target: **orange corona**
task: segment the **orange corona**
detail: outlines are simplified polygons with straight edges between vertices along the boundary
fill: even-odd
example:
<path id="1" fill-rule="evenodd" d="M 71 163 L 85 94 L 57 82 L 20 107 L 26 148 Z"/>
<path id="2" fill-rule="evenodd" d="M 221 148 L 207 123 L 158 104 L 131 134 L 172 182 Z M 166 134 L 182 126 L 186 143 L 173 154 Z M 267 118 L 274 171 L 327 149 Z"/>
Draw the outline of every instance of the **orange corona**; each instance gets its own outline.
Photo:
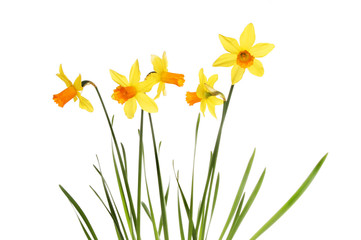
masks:
<path id="1" fill-rule="evenodd" d="M 185 82 L 183 74 L 179 74 L 167 72 L 162 72 L 161 75 L 161 81 L 165 83 L 172 84 L 176 85 L 180 87 L 183 86 L 184 82 Z"/>
<path id="2" fill-rule="evenodd" d="M 134 97 L 137 93 L 137 91 L 135 87 L 133 86 L 121 87 L 123 86 L 118 86 L 114 91 L 112 98 L 117 101 L 118 101 L 118 103 L 124 104 L 127 100 Z"/>
<path id="3" fill-rule="evenodd" d="M 186 99 L 187 103 L 191 106 L 195 104 L 196 103 L 200 102 L 202 99 L 198 97 L 196 92 L 187 92 L 186 95 Z"/>
<path id="4" fill-rule="evenodd" d="M 76 97 L 77 93 L 77 91 L 73 85 L 64 90 L 58 94 L 53 95 L 53 100 L 61 107 L 62 107 L 68 102 L 75 97 Z"/>
<path id="5" fill-rule="evenodd" d="M 245 68 L 247 68 L 253 65 L 254 59 L 254 58 L 248 51 L 244 50 L 245 51 L 241 51 L 237 56 L 237 63 L 240 67 Z"/>

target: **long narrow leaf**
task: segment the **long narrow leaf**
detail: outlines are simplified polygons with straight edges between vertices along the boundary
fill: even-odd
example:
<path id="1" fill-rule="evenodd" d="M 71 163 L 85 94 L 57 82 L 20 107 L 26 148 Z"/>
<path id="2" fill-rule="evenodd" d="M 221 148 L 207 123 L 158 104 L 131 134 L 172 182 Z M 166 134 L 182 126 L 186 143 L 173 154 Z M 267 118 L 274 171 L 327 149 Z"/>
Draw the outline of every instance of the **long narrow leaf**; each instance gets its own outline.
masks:
<path id="1" fill-rule="evenodd" d="M 162 216 L 164 231 L 164 236 L 165 240 L 169 240 L 168 229 L 167 217 L 166 210 L 165 202 L 165 198 L 163 190 L 163 186 L 160 169 L 158 154 L 156 141 L 155 138 L 154 130 L 152 120 L 150 112 L 149 115 L 148 113 L 150 123 L 152 136 L 154 151 L 156 166 L 158 183 L 159 193 L 160 202 L 161 208 Z"/>
<path id="2" fill-rule="evenodd" d="M 112 154 L 114 167 L 115 169 L 118 186 L 119 191 L 122 201 L 123 208 L 126 218 L 128 226 L 128 228 L 132 237 L 132 239 L 135 239 L 134 234 L 132 222 L 132 219 L 129 213 L 129 211 L 122 183 L 119 173 L 115 158 L 113 147 L 112 150 Z"/>
<path id="3" fill-rule="evenodd" d="M 158 234 L 161 235 L 162 228 L 163 224 L 163 215 L 161 215 L 159 223 Z M 169 193 L 170 183 L 169 181 L 165 196 L 165 204 L 167 207 Z"/>
<path id="4" fill-rule="evenodd" d="M 192 177 L 191 188 L 190 207 L 188 217 L 188 219 L 193 219 L 193 211 L 194 185 L 194 172 L 196 155 L 197 143 L 199 126 L 200 124 L 200 114 L 199 112 L 197 119 L 195 135 L 194 151 L 193 158 Z M 193 235 L 193 221 L 188 221 L 188 240 L 190 240 L 192 235 L 195 237 L 197 235 Z"/>
<path id="5" fill-rule="evenodd" d="M 237 208 L 237 210 L 235 214 L 235 218 L 233 219 L 238 219 L 240 215 L 242 208 L 245 197 L 245 195 L 244 193 L 239 204 Z M 234 229 L 235 227 L 236 221 L 233 221 L 233 223 L 231 227 L 231 229 Z"/>
<path id="6" fill-rule="evenodd" d="M 221 240 L 223 237 L 233 217 L 242 195 L 248 178 L 253 162 L 255 155 L 256 149 L 254 149 L 253 153 L 249 161 L 246 169 L 243 175 L 243 177 L 239 187 L 234 201 L 232 207 L 225 225 L 219 238 L 219 240 Z"/>
<path id="7" fill-rule="evenodd" d="M 206 237 L 205 239 L 207 239 L 209 230 L 210 228 L 210 226 L 212 219 L 215 207 L 218 194 L 219 185 L 220 177 L 219 172 L 218 174 L 215 187 L 213 199 L 211 214 L 210 219 L 208 225 L 208 227 Z"/>
<path id="8" fill-rule="evenodd" d="M 212 183 L 214 182 L 209 180 L 212 178 L 213 180 L 214 176 L 214 173 L 216 166 L 219 148 L 224 123 L 229 105 L 233 91 L 235 85 L 231 85 L 229 92 L 227 101 L 225 101 L 223 105 L 223 109 L 221 121 L 218 131 L 216 142 L 210 162 L 208 171 L 207 178 L 203 192 L 202 200 L 200 206 L 200 208 L 198 212 L 202 214 L 204 210 L 206 197 L 208 191 L 211 191 L 212 187 Z M 196 230 L 197 232 L 200 223 L 200 219 L 201 215 L 197 216 Z"/>
<path id="9" fill-rule="evenodd" d="M 152 223 L 154 235 L 156 240 L 159 240 L 159 235 L 158 233 L 156 224 L 153 210 L 150 196 L 149 191 L 147 179 L 145 163 L 145 157 L 143 156 L 144 173 L 144 177 L 145 181 L 147 194 L 149 206 L 150 210 L 145 210 L 147 213 Z M 144 203 L 143 208 L 147 206 Z M 143 153 L 144 155 L 144 150 Z"/>
<path id="10" fill-rule="evenodd" d="M 143 147 L 143 116 L 144 110 L 141 110 L 141 117 L 139 133 L 139 156 L 138 163 L 138 186 L 137 191 L 138 189 L 137 196 L 137 208 L 136 225 L 137 239 L 140 239 L 141 218 L 141 189 L 142 183 L 141 185 L 142 173 L 142 167 Z"/>
<path id="11" fill-rule="evenodd" d="M 193 227 L 195 226 L 192 218 L 190 218 L 190 209 L 184 194 L 181 186 L 176 176 L 175 170 L 174 167 L 174 161 L 173 164 L 173 169 L 174 173 L 177 183 L 179 191 L 180 191 L 183 203 L 189 221 L 192 221 L 193 230 L 192 231 L 192 235 L 194 239 L 197 239 L 196 233 L 197 235 L 197 230 Z M 199 216 L 199 213 L 198 214 Z"/>
<path id="12" fill-rule="evenodd" d="M 276 222 L 284 213 L 288 211 L 288 210 L 300 197 L 306 190 L 313 180 L 322 166 L 327 157 L 328 154 L 325 154 L 312 171 L 303 183 L 299 188 L 292 196 L 268 221 L 252 236 L 250 240 L 254 240 L 256 239 L 264 232 Z"/>
<path id="13" fill-rule="evenodd" d="M 261 186 L 265 175 L 266 169 L 264 169 L 264 170 L 256 185 L 249 198 L 244 208 L 238 218 L 233 220 L 235 221 L 234 226 L 230 231 L 228 235 L 227 240 L 231 240 L 235 234 L 242 221 L 243 220 L 254 201 L 254 200 L 256 197 Z"/>
<path id="14" fill-rule="evenodd" d="M 91 238 L 86 229 L 84 225 L 80 219 L 78 215 L 77 216 L 78 220 L 81 225 L 82 228 L 84 233 L 86 236 L 88 240 L 91 240 Z"/>
<path id="15" fill-rule="evenodd" d="M 118 238 L 119 239 L 124 239 L 123 235 L 122 235 L 120 227 L 114 207 L 110 197 L 110 190 L 107 186 L 106 181 L 103 176 L 102 171 L 101 173 L 100 162 L 99 164 L 99 170 L 95 165 L 94 167 L 102 179 L 103 186 L 107 201 L 108 202 L 109 210 L 108 212 L 110 213 L 111 217 L 113 220 Z M 97 194 L 96 194 L 96 195 L 100 196 Z M 98 161 L 99 163 L 99 160 Z"/>
<path id="16" fill-rule="evenodd" d="M 183 226 L 181 211 L 179 197 L 179 190 L 178 188 L 177 195 L 177 204 L 178 214 L 179 228 L 180 232 L 181 240 L 185 240 L 185 238 Z M 178 175 L 177 178 L 179 177 Z"/>
<path id="17" fill-rule="evenodd" d="M 97 240 L 98 239 L 88 219 L 83 211 L 76 201 L 73 198 L 60 184 L 59 186 L 60 188 L 63 192 L 70 202 L 74 207 L 77 211 L 86 225 L 91 234 L 94 239 L 95 240 Z"/>

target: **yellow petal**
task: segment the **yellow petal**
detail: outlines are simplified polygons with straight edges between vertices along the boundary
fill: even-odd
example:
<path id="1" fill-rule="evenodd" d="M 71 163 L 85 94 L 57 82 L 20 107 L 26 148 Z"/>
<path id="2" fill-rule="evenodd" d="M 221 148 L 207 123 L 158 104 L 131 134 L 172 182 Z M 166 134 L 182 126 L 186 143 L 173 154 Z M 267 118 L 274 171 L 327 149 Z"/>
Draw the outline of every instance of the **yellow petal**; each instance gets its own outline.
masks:
<path id="1" fill-rule="evenodd" d="M 141 82 L 137 85 L 137 91 L 142 92 L 149 92 L 155 84 L 157 84 L 160 80 L 160 74 L 153 72 L 146 76 L 145 80 Z"/>
<path id="2" fill-rule="evenodd" d="M 134 86 L 135 85 L 138 83 L 139 83 L 140 78 L 139 63 L 137 59 L 134 64 L 132 66 L 129 77 L 129 81 L 130 85 Z"/>
<path id="3" fill-rule="evenodd" d="M 215 67 L 221 66 L 224 67 L 229 67 L 235 64 L 236 64 L 237 59 L 237 55 L 236 54 L 226 53 L 222 55 L 213 63 L 214 68 Z"/>
<path id="4" fill-rule="evenodd" d="M 264 72 L 264 69 L 262 64 L 259 60 L 255 59 L 254 58 L 254 62 L 252 66 L 248 67 L 249 72 L 256 76 L 260 76 L 259 77 L 263 76 Z"/>
<path id="5" fill-rule="evenodd" d="M 164 68 L 161 58 L 159 58 L 159 57 L 155 55 L 151 55 L 151 63 L 152 61 L 154 71 L 157 71 L 155 72 L 160 73 L 164 71 Z"/>
<path id="6" fill-rule="evenodd" d="M 231 71 L 231 75 L 232 85 L 233 85 L 241 80 L 245 71 L 245 69 L 240 67 L 239 65 L 234 65 Z"/>
<path id="7" fill-rule="evenodd" d="M 56 74 L 60 79 L 64 81 L 67 87 L 69 87 L 73 84 L 72 83 L 66 76 L 63 71 L 62 66 L 60 63 L 59 72 L 60 73 Z"/>
<path id="8" fill-rule="evenodd" d="M 94 109 L 93 108 L 92 104 L 87 99 L 83 97 L 78 93 L 77 95 L 79 99 L 79 107 L 82 109 L 84 109 L 88 111 L 89 112 L 93 112 Z"/>
<path id="9" fill-rule="evenodd" d="M 253 45 L 255 41 L 255 32 L 254 27 L 252 23 L 251 23 L 249 24 L 248 24 L 242 33 L 240 37 L 240 46 L 241 50 L 245 50 L 249 51 Z"/>
<path id="10" fill-rule="evenodd" d="M 112 70 L 110 70 L 110 74 L 112 79 L 121 86 L 124 87 L 129 86 L 129 83 L 126 77 L 125 76 L 118 73 Z"/>
<path id="11" fill-rule="evenodd" d="M 130 119 L 132 119 L 133 118 L 136 111 L 137 107 L 136 99 L 134 98 L 133 98 L 129 99 L 129 100 L 125 102 L 124 109 L 125 115 Z"/>
<path id="12" fill-rule="evenodd" d="M 205 116 L 206 104 L 206 100 L 204 99 L 201 100 L 200 109 L 203 114 L 203 116 Z"/>
<path id="13" fill-rule="evenodd" d="M 212 104 L 215 105 L 221 105 L 225 102 L 223 100 L 218 98 L 214 96 L 211 96 L 207 98 L 207 101 Z"/>
<path id="14" fill-rule="evenodd" d="M 257 58 L 266 56 L 269 52 L 271 52 L 275 46 L 274 44 L 264 43 L 258 43 L 251 48 L 250 53 L 253 56 Z"/>
<path id="15" fill-rule="evenodd" d="M 153 99 L 150 98 L 150 97 L 143 93 L 138 93 L 135 97 L 139 104 L 141 108 L 145 111 L 150 112 L 148 113 L 153 113 L 158 112 L 158 108 L 156 104 Z"/>
<path id="16" fill-rule="evenodd" d="M 207 82 L 207 79 L 203 71 L 203 68 L 201 68 L 199 72 L 199 80 L 201 85 L 202 85 Z"/>
<path id="17" fill-rule="evenodd" d="M 215 74 L 213 75 L 208 79 L 207 84 L 212 87 L 214 86 L 214 83 L 218 80 L 218 76 L 219 75 Z"/>
<path id="18" fill-rule="evenodd" d="M 214 105 L 211 99 L 210 98 L 212 97 L 209 97 L 209 99 L 208 97 L 206 101 L 209 111 L 212 115 L 213 116 L 216 118 L 218 117 L 216 117 L 215 108 L 215 103 Z"/>
<path id="19" fill-rule="evenodd" d="M 79 75 L 75 81 L 74 82 L 74 86 L 77 91 L 79 91 L 83 90 L 83 88 L 81 84 L 81 76 L 79 73 Z"/>
<path id="20" fill-rule="evenodd" d="M 166 53 L 165 51 L 163 52 L 162 61 L 164 71 L 168 71 L 168 68 L 167 70 L 168 66 L 168 63 Z"/>
<path id="21" fill-rule="evenodd" d="M 228 37 L 222 36 L 224 35 L 219 34 L 219 38 L 225 50 L 229 52 L 234 54 L 238 54 L 241 50 L 241 49 L 236 39 Z"/>
<path id="22" fill-rule="evenodd" d="M 164 96 L 166 95 L 165 90 L 165 83 L 161 82 L 160 82 L 158 86 L 157 93 L 157 94 L 154 99 L 160 98 L 159 97 L 160 95 L 163 91 L 163 96 Z"/>
<path id="23" fill-rule="evenodd" d="M 205 96 L 205 92 L 206 90 L 204 84 L 202 84 L 200 83 L 197 88 L 196 93 L 197 97 L 201 99 L 203 99 Z"/>

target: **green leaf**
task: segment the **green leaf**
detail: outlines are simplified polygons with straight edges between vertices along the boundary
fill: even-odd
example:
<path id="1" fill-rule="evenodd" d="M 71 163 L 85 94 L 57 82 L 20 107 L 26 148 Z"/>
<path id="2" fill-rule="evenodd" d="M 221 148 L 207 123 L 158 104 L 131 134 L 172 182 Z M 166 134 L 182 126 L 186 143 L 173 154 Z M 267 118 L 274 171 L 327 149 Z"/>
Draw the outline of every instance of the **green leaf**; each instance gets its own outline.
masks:
<path id="1" fill-rule="evenodd" d="M 157 175 L 158 184 L 159 192 L 159 196 L 161 208 L 164 231 L 164 236 L 165 240 L 169 240 L 168 229 L 167 216 L 166 211 L 165 198 L 163 190 L 163 186 L 162 181 L 160 167 L 158 155 L 157 146 L 155 138 L 154 130 L 152 120 L 150 112 L 148 115 L 151 128 L 152 137 L 154 150 L 154 154 L 155 158 Z"/>
<path id="2" fill-rule="evenodd" d="M 165 196 L 165 205 L 167 206 L 168 199 L 169 193 L 170 183 L 169 181 Z M 162 214 L 160 218 L 159 225 L 158 234 L 161 235 L 162 228 L 163 224 L 163 221 Z"/>
<path id="3" fill-rule="evenodd" d="M 288 211 L 288 210 L 300 197 L 306 190 L 313 180 L 322 166 L 327 157 L 328 154 L 325 154 L 312 171 L 303 183 L 299 188 L 293 195 L 269 220 L 252 236 L 250 240 L 254 240 L 256 239 L 264 232 L 276 222 L 284 213 Z"/>
<path id="4" fill-rule="evenodd" d="M 123 208 L 126 218 L 128 226 L 128 228 L 132 237 L 132 239 L 135 239 L 133 227 L 132 222 L 132 218 L 130 214 L 129 215 L 129 211 L 122 183 L 118 169 L 115 158 L 113 147 L 112 149 L 112 153 L 114 168 L 115 169 L 118 186 L 119 191 L 122 201 Z"/>
<path id="5" fill-rule="evenodd" d="M 150 196 L 149 191 L 147 179 L 146 175 L 145 158 L 143 155 L 144 175 L 146 186 L 146 188 L 148 200 L 150 210 L 147 211 L 147 209 L 148 209 L 144 203 L 143 207 L 147 213 L 152 223 L 154 235 L 156 240 L 159 240 L 159 235 L 158 233 L 156 224 L 153 210 Z M 144 150 L 143 153 L 144 155 Z M 144 208 L 145 207 L 147 208 Z"/>
<path id="6" fill-rule="evenodd" d="M 92 236 L 93 236 L 94 240 L 96 240 L 98 239 L 92 227 L 92 226 L 89 221 L 85 214 L 81 208 L 69 193 L 60 185 L 59 186 L 60 188 L 67 198 L 77 211 L 86 225 Z"/>
<path id="7" fill-rule="evenodd" d="M 233 217 L 240 200 L 242 195 L 248 178 L 253 162 L 255 155 L 256 149 L 254 149 L 253 153 L 249 161 L 246 169 L 243 175 L 243 177 L 234 201 L 232 207 L 225 225 L 219 238 L 219 240 L 221 240 L 223 237 Z"/>
<path id="8" fill-rule="evenodd" d="M 91 240 L 91 238 L 86 229 L 85 228 L 84 224 L 83 224 L 78 215 L 77 216 L 78 220 L 81 225 L 82 228 L 84 233 L 86 236 L 88 240 Z"/>
<path id="9" fill-rule="evenodd" d="M 241 213 L 237 219 L 234 219 L 235 223 L 233 224 L 234 226 L 230 231 L 228 235 L 227 240 L 231 240 L 232 239 L 245 216 L 253 203 L 255 198 L 256 197 L 261 186 L 265 175 L 266 169 L 264 169 L 264 170 L 258 181 L 247 202 L 244 208 Z"/>
<path id="10" fill-rule="evenodd" d="M 180 206 L 179 195 L 179 190 L 178 188 L 177 195 L 177 199 L 178 213 L 179 227 L 181 238 L 181 240 L 185 240 L 184 230 L 183 227 L 182 218 Z M 178 176 L 177 177 L 178 179 Z"/>
<path id="11" fill-rule="evenodd" d="M 207 231 L 206 238 L 207 240 L 209 229 L 210 229 L 210 225 L 212 220 L 213 214 L 215 207 L 218 194 L 219 184 L 220 177 L 219 173 L 218 173 L 215 187 L 213 199 L 211 214 L 209 222 Z"/>
<path id="12" fill-rule="evenodd" d="M 151 215 L 149 210 L 147 206 L 144 202 L 142 202 L 142 206 L 144 210 L 150 219 L 151 221 Z"/>

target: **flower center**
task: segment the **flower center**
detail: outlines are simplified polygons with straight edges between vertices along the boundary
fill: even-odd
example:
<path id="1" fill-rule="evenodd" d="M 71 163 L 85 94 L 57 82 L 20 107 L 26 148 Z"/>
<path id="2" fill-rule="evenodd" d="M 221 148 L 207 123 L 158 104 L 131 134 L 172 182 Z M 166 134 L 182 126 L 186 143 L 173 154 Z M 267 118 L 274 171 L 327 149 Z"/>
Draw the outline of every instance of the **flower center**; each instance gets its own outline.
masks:
<path id="1" fill-rule="evenodd" d="M 161 75 L 161 81 L 165 83 L 172 84 L 174 84 L 180 87 L 183 86 L 184 82 L 185 82 L 183 74 L 178 74 L 167 72 L 162 72 Z"/>
<path id="2" fill-rule="evenodd" d="M 128 100 L 136 95 L 137 91 L 135 87 L 131 86 L 124 87 L 120 86 L 118 86 L 114 91 L 112 98 L 122 104 L 123 104 Z"/>
<path id="3" fill-rule="evenodd" d="M 187 92 L 186 95 L 186 100 L 189 105 L 192 106 L 192 105 L 201 101 L 201 98 L 198 97 L 196 92 Z"/>
<path id="4" fill-rule="evenodd" d="M 237 57 L 237 63 L 240 67 L 245 68 L 247 68 L 253 65 L 254 58 L 248 51 L 244 50 L 239 53 Z"/>
<path id="5" fill-rule="evenodd" d="M 77 95 L 77 91 L 73 85 L 60 92 L 59 94 L 53 95 L 53 100 L 61 107 L 62 107 L 73 98 Z"/>

